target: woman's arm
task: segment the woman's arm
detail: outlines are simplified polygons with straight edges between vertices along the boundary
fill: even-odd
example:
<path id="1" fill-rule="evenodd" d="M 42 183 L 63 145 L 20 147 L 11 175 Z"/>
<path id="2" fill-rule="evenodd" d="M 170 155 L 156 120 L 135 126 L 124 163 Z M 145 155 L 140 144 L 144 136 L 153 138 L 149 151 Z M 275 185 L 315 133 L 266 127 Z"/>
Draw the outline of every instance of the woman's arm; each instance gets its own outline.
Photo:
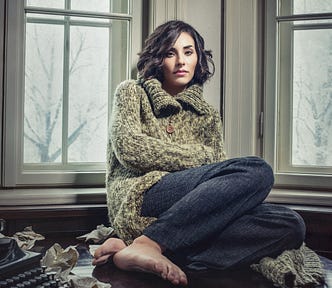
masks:
<path id="1" fill-rule="evenodd" d="M 119 86 L 115 94 L 111 118 L 111 126 L 110 128 L 112 147 L 118 160 L 126 167 L 142 172 L 147 172 L 155 170 L 166 171 L 176 171 L 213 162 L 215 157 L 214 149 L 205 145 L 195 144 L 181 144 L 165 142 L 161 140 L 142 133 L 140 115 L 140 95 L 137 93 L 134 81 L 126 81 Z"/>

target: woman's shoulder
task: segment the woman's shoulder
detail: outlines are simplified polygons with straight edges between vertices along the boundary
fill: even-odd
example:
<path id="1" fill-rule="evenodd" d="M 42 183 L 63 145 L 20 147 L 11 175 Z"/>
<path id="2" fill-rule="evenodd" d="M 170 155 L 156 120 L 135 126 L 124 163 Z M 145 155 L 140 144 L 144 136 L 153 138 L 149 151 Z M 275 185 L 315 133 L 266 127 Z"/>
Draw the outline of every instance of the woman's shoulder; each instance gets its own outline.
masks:
<path id="1" fill-rule="evenodd" d="M 116 91 L 121 91 L 135 88 L 136 84 L 137 86 L 137 81 L 132 79 L 128 79 L 130 80 L 125 80 L 123 81 L 119 84 L 118 85 L 116 89 Z"/>
<path id="2" fill-rule="evenodd" d="M 129 79 L 130 80 L 125 80 L 122 82 L 116 87 L 115 94 L 116 97 L 120 97 L 122 98 L 127 96 L 130 97 L 137 96 L 139 97 L 143 93 L 144 95 L 144 90 L 141 86 L 137 80 Z"/>

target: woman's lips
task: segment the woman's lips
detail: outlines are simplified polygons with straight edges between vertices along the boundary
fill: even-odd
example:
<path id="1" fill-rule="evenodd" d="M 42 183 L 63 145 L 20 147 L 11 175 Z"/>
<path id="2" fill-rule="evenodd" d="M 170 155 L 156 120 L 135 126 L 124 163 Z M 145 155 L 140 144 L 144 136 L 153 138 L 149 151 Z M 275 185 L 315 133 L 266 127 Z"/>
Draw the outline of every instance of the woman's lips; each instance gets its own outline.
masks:
<path id="1" fill-rule="evenodd" d="M 174 73 L 175 74 L 178 76 L 185 76 L 188 72 L 185 70 L 179 70 Z"/>

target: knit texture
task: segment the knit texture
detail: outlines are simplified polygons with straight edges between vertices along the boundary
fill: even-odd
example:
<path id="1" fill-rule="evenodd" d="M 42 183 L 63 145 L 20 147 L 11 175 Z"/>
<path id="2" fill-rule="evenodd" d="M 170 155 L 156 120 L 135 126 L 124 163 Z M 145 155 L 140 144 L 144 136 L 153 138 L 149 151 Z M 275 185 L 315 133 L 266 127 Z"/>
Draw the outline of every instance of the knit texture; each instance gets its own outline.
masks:
<path id="1" fill-rule="evenodd" d="M 168 173 L 225 160 L 226 159 L 223 146 L 222 126 L 219 113 L 212 108 L 203 98 L 202 86 L 194 85 L 175 96 L 171 96 L 163 90 L 159 81 L 155 79 L 144 81 L 126 80 L 117 87 L 113 103 L 111 116 L 107 160 L 107 169 L 106 182 L 109 217 L 117 235 L 128 244 L 141 235 L 144 228 L 151 224 L 156 218 L 142 217 L 140 215 L 144 192 L 157 182 Z M 167 134 L 166 127 L 170 120 L 175 128 L 174 134 Z"/>
<path id="2" fill-rule="evenodd" d="M 299 249 L 287 250 L 285 251 L 275 259 L 268 257 L 261 259 L 259 263 L 251 265 L 252 269 L 263 274 L 268 279 L 272 281 L 276 286 L 284 288 L 299 287 L 304 287 L 308 288 L 312 287 L 316 287 L 316 285 L 324 283 L 324 270 L 318 255 L 303 243 Z"/>

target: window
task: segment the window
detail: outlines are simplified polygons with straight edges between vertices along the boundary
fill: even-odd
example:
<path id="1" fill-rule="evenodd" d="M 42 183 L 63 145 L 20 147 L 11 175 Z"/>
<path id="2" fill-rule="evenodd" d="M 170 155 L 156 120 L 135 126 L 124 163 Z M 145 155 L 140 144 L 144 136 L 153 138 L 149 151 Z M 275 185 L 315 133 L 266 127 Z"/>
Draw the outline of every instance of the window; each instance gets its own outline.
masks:
<path id="1" fill-rule="evenodd" d="M 332 184 L 332 2 L 328 0 L 280 0 L 278 1 L 267 1 L 267 21 L 274 19 L 268 23 L 266 36 L 267 40 L 267 97 L 266 126 L 264 139 L 265 143 L 265 154 L 274 167 L 276 175 L 276 184 L 281 186 L 311 189 L 331 189 Z M 269 35 L 277 35 L 276 39 Z"/>
<path id="2" fill-rule="evenodd" d="M 19 186 L 82 185 L 102 185 L 104 181 L 107 139 L 107 129 L 110 101 L 116 85 L 123 80 L 130 77 L 132 50 L 133 25 L 132 11 L 139 13 L 140 1 L 120 0 L 12 0 L 7 2 L 7 15 L 8 27 L 6 43 L 5 84 L 5 133 L 3 179 L 3 185 L 9 187 Z"/>

